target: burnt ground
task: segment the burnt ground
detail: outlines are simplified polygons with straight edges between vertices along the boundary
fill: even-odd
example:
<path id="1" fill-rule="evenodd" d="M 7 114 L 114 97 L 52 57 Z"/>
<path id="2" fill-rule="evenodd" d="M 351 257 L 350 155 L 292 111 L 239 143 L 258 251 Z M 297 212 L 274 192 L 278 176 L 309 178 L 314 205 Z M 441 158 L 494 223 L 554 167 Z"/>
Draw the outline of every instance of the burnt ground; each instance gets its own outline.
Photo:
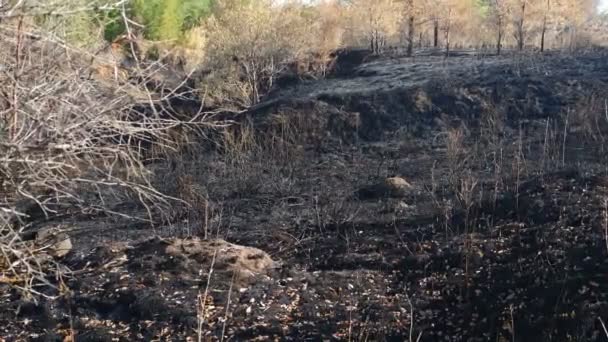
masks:
<path id="1" fill-rule="evenodd" d="M 370 59 L 347 74 L 316 81 L 303 81 L 274 91 L 266 100 L 241 117 L 239 129 L 221 135 L 223 149 L 213 149 L 203 142 L 173 157 L 174 172 L 165 164 L 155 165 L 161 189 L 183 195 L 185 179 L 189 193 L 210 198 L 206 223 L 210 233 L 233 243 L 256 247 L 270 254 L 277 263 L 272 269 L 247 279 L 235 279 L 221 269 L 209 275 L 210 262 L 166 254 L 162 238 L 201 236 L 201 215 L 176 207 L 170 223 L 153 229 L 146 223 L 107 217 L 64 220 L 60 224 L 72 227 L 73 252 L 60 262 L 72 271 L 63 276 L 64 290 L 56 300 L 40 300 L 37 304 L 8 289 L 1 294 L 0 335 L 6 340 L 70 341 L 72 332 L 78 341 L 187 340 L 234 340 L 463 341 L 607 341 L 602 323 L 608 320 L 608 182 L 606 94 L 608 79 L 608 58 L 602 51 L 572 56 L 555 53 L 539 56 L 477 56 L 464 52 L 446 59 L 422 54 L 413 59 L 389 57 Z M 403 177 L 412 185 L 405 195 L 389 197 L 372 191 L 358 192 L 391 176 Z"/>

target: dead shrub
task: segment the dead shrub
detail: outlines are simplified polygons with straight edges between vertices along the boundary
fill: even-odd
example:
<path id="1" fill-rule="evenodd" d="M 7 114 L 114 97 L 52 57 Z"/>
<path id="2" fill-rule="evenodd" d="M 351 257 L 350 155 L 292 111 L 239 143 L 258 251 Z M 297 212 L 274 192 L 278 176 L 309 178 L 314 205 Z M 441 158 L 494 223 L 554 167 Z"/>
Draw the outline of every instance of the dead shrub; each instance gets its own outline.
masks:
<path id="1" fill-rule="evenodd" d="M 468 159 L 468 152 L 464 144 L 466 136 L 464 127 L 461 127 L 455 128 L 451 128 L 446 131 L 446 150 L 450 182 L 455 190 L 458 186 L 462 172 Z"/>
<path id="2" fill-rule="evenodd" d="M 250 2 L 245 5 L 227 1 L 219 3 L 217 13 L 205 23 L 208 34 L 208 52 L 205 65 L 212 70 L 216 77 L 209 77 L 205 80 L 214 87 L 214 95 L 221 98 L 234 98 L 240 100 L 240 106 L 248 106 L 258 103 L 263 93 L 272 87 L 274 79 L 282 70 L 284 62 L 296 58 L 304 48 L 301 31 L 305 24 L 300 16 L 292 11 L 285 9 L 279 16 L 271 5 L 265 1 Z M 230 89 L 238 89 L 241 94 L 236 93 Z"/>
<path id="3" fill-rule="evenodd" d="M 217 4 L 215 14 L 203 24 L 206 32 L 206 53 L 202 64 L 209 73 L 203 77 L 202 83 L 209 91 L 209 96 L 225 103 L 231 103 L 238 108 L 246 107 L 258 103 L 261 99 L 274 85 L 277 76 L 287 70 L 291 64 L 304 73 L 310 73 L 316 76 L 324 75 L 330 53 L 338 47 L 341 41 L 338 12 L 329 5 L 325 8 L 318 11 L 310 11 L 298 5 L 273 6 L 269 0 L 242 3 L 237 1 L 222 1 Z"/>
<path id="4" fill-rule="evenodd" d="M 161 101 L 160 96 L 149 92 L 142 83 L 126 83 L 111 79 L 102 80 L 91 75 L 96 56 L 75 48 L 42 30 L 30 20 L 28 14 L 35 10 L 19 2 L 13 7 L 0 7 L 0 16 L 11 12 L 14 16 L 0 23 L 0 41 L 3 47 L 0 51 L 0 189 L 0 282 L 9 282 L 22 290 L 38 292 L 38 285 L 49 284 L 46 277 L 52 264 L 40 258 L 41 250 L 31 248 L 22 238 L 28 219 L 25 209 L 34 206 L 47 216 L 69 211 L 73 214 L 102 212 L 110 214 L 119 213 L 113 203 L 135 201 L 141 204 L 148 214 L 137 218 L 150 221 L 163 212 L 173 199 L 157 191 L 150 181 L 150 174 L 142 161 L 143 149 L 141 143 L 160 144 L 170 148 L 171 138 L 167 131 L 180 123 L 158 117 L 143 115 L 133 109 L 144 98 L 145 105 L 156 107 Z M 154 68 L 140 67 L 141 73 L 150 72 Z M 137 78 L 146 80 L 146 73 Z"/>
<path id="5" fill-rule="evenodd" d="M 406 13 L 403 3 L 395 0 L 356 0 L 349 4 L 345 9 L 346 21 L 348 35 L 345 36 L 347 44 L 351 46 L 358 46 L 369 47 L 373 53 L 378 53 L 382 52 L 389 42 L 395 39 L 399 32 L 403 14 Z"/>

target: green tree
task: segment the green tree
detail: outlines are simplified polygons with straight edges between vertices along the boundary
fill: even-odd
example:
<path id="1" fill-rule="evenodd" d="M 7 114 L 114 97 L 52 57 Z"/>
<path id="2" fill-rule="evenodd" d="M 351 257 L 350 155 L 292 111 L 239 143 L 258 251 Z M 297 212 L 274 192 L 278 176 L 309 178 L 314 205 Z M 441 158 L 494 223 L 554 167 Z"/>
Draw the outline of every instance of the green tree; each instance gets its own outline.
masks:
<path id="1" fill-rule="evenodd" d="M 125 32 L 125 26 L 123 18 L 120 10 L 116 9 L 110 11 L 101 13 L 98 14 L 99 19 L 103 24 L 104 36 L 105 41 L 112 41 L 120 35 Z"/>
<path id="2" fill-rule="evenodd" d="M 145 37 L 152 40 L 174 40 L 179 39 L 185 30 L 194 26 L 204 17 L 208 16 L 211 12 L 214 0 L 134 0 L 132 4 L 132 14 L 141 24 L 145 25 Z"/>
<path id="3" fill-rule="evenodd" d="M 87 0 L 66 0 L 62 3 L 59 3 L 56 8 L 45 11 L 40 11 L 41 14 L 34 16 L 35 23 L 44 29 L 54 34 L 63 39 L 67 42 L 82 47 L 90 47 L 102 41 L 98 31 L 100 26 L 94 15 L 93 7 L 89 6 Z M 68 13 L 70 9 L 79 9 L 79 10 Z"/>
<path id="4" fill-rule="evenodd" d="M 181 11 L 182 9 L 182 16 L 184 28 L 191 28 L 199 23 L 202 18 L 206 18 L 212 13 L 212 9 L 215 2 L 214 0 L 187 0 L 182 2 Z"/>
<path id="5" fill-rule="evenodd" d="M 157 40 L 175 40 L 180 37 L 184 24 L 183 12 L 181 6 L 182 0 L 162 0 L 162 10 L 158 19 L 157 31 L 154 35 Z"/>

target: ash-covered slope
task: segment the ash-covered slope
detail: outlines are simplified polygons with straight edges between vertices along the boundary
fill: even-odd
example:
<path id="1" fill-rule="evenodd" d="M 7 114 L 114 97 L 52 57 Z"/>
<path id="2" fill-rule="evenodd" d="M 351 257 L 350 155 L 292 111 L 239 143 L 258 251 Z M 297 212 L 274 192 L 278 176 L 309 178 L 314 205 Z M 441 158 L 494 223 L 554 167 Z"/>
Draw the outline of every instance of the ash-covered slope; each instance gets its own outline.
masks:
<path id="1" fill-rule="evenodd" d="M 355 113 L 360 116 L 360 137 L 376 141 L 384 133 L 407 127 L 412 132 L 423 132 L 439 120 L 463 120 L 470 124 L 476 125 L 484 114 L 498 112 L 506 115 L 512 124 L 524 120 L 545 119 L 571 109 L 584 98 L 604 89 L 608 82 L 608 59 L 604 51 L 575 55 L 553 52 L 542 55 L 520 55 L 510 54 L 498 57 L 465 51 L 461 51 L 446 59 L 433 53 L 421 54 L 413 58 L 395 57 L 374 58 L 351 69 L 352 73 L 315 81 L 303 81 L 297 84 L 275 90 L 261 103 L 250 110 L 255 115 L 291 107 L 298 108 L 303 102 L 323 102 L 343 112 Z"/>

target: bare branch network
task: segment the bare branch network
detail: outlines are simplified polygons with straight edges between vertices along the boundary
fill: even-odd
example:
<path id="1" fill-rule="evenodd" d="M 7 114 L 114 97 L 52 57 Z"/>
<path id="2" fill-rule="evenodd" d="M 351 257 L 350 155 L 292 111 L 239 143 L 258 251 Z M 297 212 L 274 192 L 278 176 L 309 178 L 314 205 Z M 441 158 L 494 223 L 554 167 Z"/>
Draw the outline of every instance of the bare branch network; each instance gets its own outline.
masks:
<path id="1" fill-rule="evenodd" d="M 124 0 L 109 5 L 105 2 L 93 2 L 82 8 L 70 8 L 67 1 L 19 1 L 0 4 L 0 143 L 0 281 L 35 293 L 38 285 L 48 285 L 46 267 L 53 265 L 52 259 L 44 258 L 48 246 L 38 246 L 22 239 L 26 224 L 28 206 L 38 207 L 46 216 L 69 211 L 73 214 L 99 212 L 115 214 L 114 204 L 127 198 L 140 202 L 148 213 L 146 220 L 151 220 L 175 199 L 160 193 L 150 182 L 149 173 L 143 163 L 145 153 L 153 145 L 169 149 L 175 146 L 170 130 L 181 126 L 199 127 L 209 118 L 202 112 L 184 123 L 168 115 L 147 115 L 135 109 L 137 104 L 153 108 L 156 113 L 170 110 L 161 106 L 176 90 L 163 95 L 150 90 L 145 85 L 163 65 L 157 64 L 137 65 L 137 75 L 126 80 L 99 76 L 99 68 L 107 64 L 104 58 L 74 47 L 36 25 L 35 18 L 41 14 L 68 16 L 84 11 L 124 10 Z"/>

